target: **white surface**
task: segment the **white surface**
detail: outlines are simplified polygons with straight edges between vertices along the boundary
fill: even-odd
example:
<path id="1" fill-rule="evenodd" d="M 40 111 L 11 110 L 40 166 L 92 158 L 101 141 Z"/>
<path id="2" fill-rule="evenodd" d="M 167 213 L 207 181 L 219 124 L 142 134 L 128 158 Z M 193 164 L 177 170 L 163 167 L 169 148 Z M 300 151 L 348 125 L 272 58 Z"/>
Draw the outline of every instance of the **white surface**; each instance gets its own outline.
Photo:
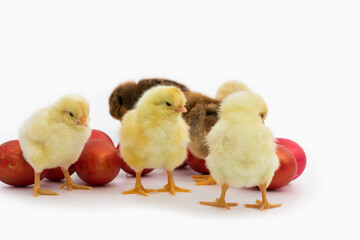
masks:
<path id="1" fill-rule="evenodd" d="M 270 108 L 267 124 L 277 137 L 293 139 L 302 145 L 308 155 L 308 164 L 303 176 L 279 191 L 269 193 L 269 198 L 273 203 L 282 202 L 284 207 L 263 212 L 237 207 L 229 211 L 198 205 L 199 200 L 213 200 L 219 195 L 219 188 L 215 186 L 196 187 L 188 176 L 194 173 L 185 170 L 175 173 L 177 185 L 193 190 L 190 194 L 181 193 L 174 197 L 167 193 L 153 194 L 147 198 L 133 195 L 123 196 L 120 192 L 132 187 L 135 180 L 126 178 L 123 171 L 112 184 L 88 192 L 59 190 L 60 196 L 33 198 L 31 188 L 12 188 L 0 183 L 1 237 L 21 239 L 63 239 L 67 237 L 74 239 L 145 238 L 155 237 L 162 239 L 206 238 L 215 239 L 237 238 L 242 239 L 302 239 L 306 237 L 355 239 L 359 237 L 356 218 L 359 214 L 358 173 L 359 165 L 358 146 L 359 126 L 358 89 L 360 58 L 359 5 L 358 1 L 301 1 L 296 3 L 287 1 L 182 1 L 176 4 L 165 1 L 75 1 L 0 1 L 0 79 L 1 83 L 0 106 L 0 143 L 16 138 L 18 130 L 23 120 L 38 108 L 49 104 L 65 93 L 81 93 L 89 100 L 92 108 L 92 127 L 107 132 L 116 143 L 119 123 L 109 116 L 107 99 L 113 88 L 120 82 L 147 77 L 165 77 L 185 83 L 193 90 L 214 96 L 218 86 L 226 80 L 234 79 L 244 81 L 252 89 L 263 95 Z M 260 197 L 258 191 L 230 189 L 227 198 L 242 204 L 251 202 Z M 159 170 L 144 179 L 144 186 L 158 188 L 165 184 L 166 176 Z M 58 190 L 60 184 L 43 181 L 43 187 Z"/>

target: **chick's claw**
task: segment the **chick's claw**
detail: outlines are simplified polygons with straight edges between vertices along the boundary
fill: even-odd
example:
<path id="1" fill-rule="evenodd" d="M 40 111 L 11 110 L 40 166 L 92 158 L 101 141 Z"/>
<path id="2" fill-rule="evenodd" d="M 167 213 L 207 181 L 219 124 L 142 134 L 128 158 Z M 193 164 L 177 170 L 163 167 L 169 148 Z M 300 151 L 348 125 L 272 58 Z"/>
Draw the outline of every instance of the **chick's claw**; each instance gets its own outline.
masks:
<path id="1" fill-rule="evenodd" d="M 178 187 L 174 185 L 169 186 L 169 184 L 166 184 L 163 188 L 155 190 L 158 192 L 169 192 L 173 195 L 176 195 L 176 192 L 191 192 L 190 190 Z"/>
<path id="2" fill-rule="evenodd" d="M 61 169 L 65 177 L 65 183 L 61 185 L 61 189 L 64 189 L 62 188 L 67 187 L 68 191 L 72 191 L 73 189 L 80 190 L 92 190 L 92 188 L 84 185 L 80 185 L 74 184 L 73 180 L 72 180 L 68 171 L 68 170 L 62 167 L 61 168 Z"/>
<path id="3" fill-rule="evenodd" d="M 62 190 L 65 186 L 68 190 L 68 191 L 72 191 L 73 189 L 78 190 L 92 190 L 92 188 L 88 186 L 83 185 L 79 185 L 72 183 L 64 182 L 66 183 L 62 184 L 61 188 Z"/>
<path id="4" fill-rule="evenodd" d="M 33 196 L 36 197 L 40 195 L 52 195 L 50 196 L 60 195 L 56 192 L 54 192 L 50 190 L 44 190 L 38 189 L 36 190 L 35 188 Z"/>
<path id="5" fill-rule="evenodd" d="M 155 190 L 153 189 L 145 189 L 145 188 L 141 186 L 142 187 L 136 187 L 130 190 L 122 192 L 124 193 L 121 193 L 125 195 L 130 194 L 136 194 L 136 193 L 144 196 L 148 196 L 147 192 L 148 193 L 155 192 Z"/>
<path id="6" fill-rule="evenodd" d="M 238 206 L 238 203 L 226 203 L 225 201 L 221 201 L 218 199 L 217 198 L 215 202 L 208 202 L 200 201 L 200 204 L 209 206 L 223 208 L 230 209 L 230 207 L 233 207 Z"/>
<path id="7" fill-rule="evenodd" d="M 247 208 L 253 208 L 261 210 L 274 208 L 281 207 L 282 204 L 271 204 L 267 201 L 256 200 L 256 204 L 245 204 L 244 206 Z"/>
<path id="8" fill-rule="evenodd" d="M 211 175 L 196 175 L 191 177 L 194 179 L 195 179 L 196 185 L 215 185 L 216 183 L 216 182 Z"/>

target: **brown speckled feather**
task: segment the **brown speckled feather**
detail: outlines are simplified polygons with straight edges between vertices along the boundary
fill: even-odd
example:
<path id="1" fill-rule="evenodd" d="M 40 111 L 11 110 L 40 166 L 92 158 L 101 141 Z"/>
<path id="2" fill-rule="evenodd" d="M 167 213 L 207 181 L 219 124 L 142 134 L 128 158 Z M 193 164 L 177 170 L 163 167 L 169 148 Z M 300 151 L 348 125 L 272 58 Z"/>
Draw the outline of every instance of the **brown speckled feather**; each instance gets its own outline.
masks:
<path id="1" fill-rule="evenodd" d="M 145 91 L 155 86 L 162 85 L 173 86 L 177 87 L 184 92 L 189 91 L 189 89 L 184 85 L 171 80 L 159 78 L 155 78 L 151 79 L 145 79 L 141 80 L 137 83 L 132 81 L 126 82 L 119 85 L 115 88 L 109 98 L 109 104 L 110 114 L 116 119 L 121 120 L 127 111 L 133 109 L 137 101 L 138 101 Z"/>
<path id="2" fill-rule="evenodd" d="M 186 107 L 188 112 L 182 115 L 190 127 L 190 137 L 191 141 L 189 144 L 190 151 L 196 156 L 200 158 L 205 159 L 208 154 L 208 148 L 206 144 L 206 137 L 210 130 L 215 125 L 218 120 L 218 111 L 221 103 L 219 100 L 213 99 L 202 94 L 193 92 L 186 92 L 185 95 L 187 99 Z"/>

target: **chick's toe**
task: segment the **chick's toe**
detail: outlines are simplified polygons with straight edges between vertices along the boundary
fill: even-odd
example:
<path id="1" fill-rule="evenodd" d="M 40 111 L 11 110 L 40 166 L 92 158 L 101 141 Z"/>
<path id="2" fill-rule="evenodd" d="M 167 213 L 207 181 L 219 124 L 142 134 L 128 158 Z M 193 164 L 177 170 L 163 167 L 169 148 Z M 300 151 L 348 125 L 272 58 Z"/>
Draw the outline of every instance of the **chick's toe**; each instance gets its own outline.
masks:
<path id="1" fill-rule="evenodd" d="M 194 179 L 195 179 L 196 185 L 215 185 L 216 183 L 216 182 L 211 175 L 195 175 L 191 177 Z"/>
<path id="2" fill-rule="evenodd" d="M 244 206 L 247 208 L 253 208 L 261 210 L 274 208 L 281 207 L 282 204 L 271 204 L 267 201 L 264 201 L 258 200 L 257 199 L 256 204 L 245 204 Z"/>
<path id="3" fill-rule="evenodd" d="M 228 203 L 224 201 L 221 201 L 217 199 L 215 202 L 206 202 L 202 201 L 198 202 L 202 205 L 205 205 L 210 206 L 222 208 L 230 209 L 230 207 L 233 207 L 238 206 L 238 203 Z"/>
<path id="4" fill-rule="evenodd" d="M 65 182 L 66 183 L 62 184 L 61 189 L 64 189 L 62 188 L 67 187 L 68 191 L 72 191 L 73 189 L 80 190 L 92 190 L 92 188 L 84 185 L 80 185 L 74 184 L 73 180 L 72 180 L 68 171 L 68 170 L 62 167 L 61 168 L 61 169 L 65 177 Z"/>
<path id="5" fill-rule="evenodd" d="M 169 170 L 166 170 L 168 177 L 168 183 L 162 188 L 161 189 L 157 189 L 157 192 L 169 192 L 173 195 L 176 195 L 176 192 L 191 192 L 190 190 L 182 188 L 176 186 L 173 177 L 173 172 Z"/>

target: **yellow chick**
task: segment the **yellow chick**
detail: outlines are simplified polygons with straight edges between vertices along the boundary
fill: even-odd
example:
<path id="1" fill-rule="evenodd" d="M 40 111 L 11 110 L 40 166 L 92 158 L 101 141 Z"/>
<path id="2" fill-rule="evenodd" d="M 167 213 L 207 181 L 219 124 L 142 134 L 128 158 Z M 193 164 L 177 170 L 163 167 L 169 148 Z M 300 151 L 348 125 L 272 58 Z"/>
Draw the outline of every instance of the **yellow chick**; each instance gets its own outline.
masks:
<path id="1" fill-rule="evenodd" d="M 189 190 L 180 188 L 176 186 L 173 178 L 173 170 L 180 165 L 181 165 L 187 156 L 187 145 L 189 141 L 188 126 L 180 115 L 188 110 L 184 107 L 186 100 L 183 93 L 177 87 L 162 86 L 158 86 L 147 91 L 140 99 L 137 104 L 135 109 L 127 112 L 124 116 L 120 133 L 120 153 L 125 161 L 136 173 L 136 184 L 134 189 L 122 193 L 129 194 L 137 193 L 146 196 L 150 192 L 156 191 L 152 189 L 145 189 L 141 183 L 141 173 L 144 168 L 165 168 L 168 176 L 168 183 L 161 189 L 156 190 L 159 192 L 169 192 L 174 195 L 178 192 L 189 192 Z"/>
<path id="2" fill-rule="evenodd" d="M 89 111 L 90 110 L 88 102 L 83 97 L 76 95 L 66 95 L 49 107 L 41 109 L 36 112 L 25 121 L 19 131 L 19 139 L 24 157 L 29 164 L 34 168 L 35 174 L 35 179 L 33 191 L 35 197 L 39 195 L 59 195 L 49 190 L 42 190 L 40 186 L 40 173 L 45 169 L 60 167 L 65 177 L 65 182 L 60 188 L 66 187 L 70 191 L 73 189 L 82 189 L 87 190 L 92 188 L 74 184 L 69 174 L 68 170 L 69 166 L 77 161 L 85 144 L 91 133 L 91 129 L 88 125 Z"/>
<path id="3" fill-rule="evenodd" d="M 220 119 L 207 136 L 207 143 L 209 147 L 209 154 L 206 160 L 207 165 L 213 177 L 222 189 L 221 196 L 214 202 L 200 202 L 201 204 L 219 207 L 224 207 L 228 209 L 232 206 L 237 206 L 237 203 L 225 203 L 225 195 L 229 186 L 240 187 L 251 187 L 258 186 L 262 193 L 262 201 L 257 200 L 257 204 L 246 204 L 245 207 L 259 208 L 260 210 L 282 206 L 279 204 L 270 204 L 266 197 L 266 190 L 271 181 L 273 176 L 279 165 L 279 160 L 276 154 L 276 145 L 275 140 L 271 132 L 263 123 L 264 115 L 268 110 L 263 98 L 258 94 L 246 91 L 242 91 L 231 95 L 224 100 L 220 108 Z"/>
<path id="4" fill-rule="evenodd" d="M 205 115 L 205 109 L 208 113 L 208 109 L 212 106 L 216 106 L 215 117 L 216 117 L 215 121 L 212 116 L 208 114 L 204 117 L 193 110 L 194 108 L 189 109 L 189 113 L 185 114 L 185 120 L 190 119 L 193 123 L 188 125 L 192 126 L 191 127 L 190 132 L 191 143 L 189 144 L 189 148 L 192 153 L 199 158 L 204 159 L 208 156 L 208 147 L 206 143 L 206 137 L 210 130 L 214 126 L 218 119 L 218 110 L 220 107 L 220 103 L 228 96 L 234 93 L 242 91 L 251 91 L 244 83 L 237 81 L 227 81 L 220 86 L 217 91 L 216 98 L 210 102 L 209 99 L 207 102 L 211 104 L 206 104 L 201 108 Z M 191 177 L 196 180 L 196 185 L 211 185 L 216 184 L 216 182 L 211 175 L 195 175 Z M 191 104 L 192 100 L 192 92 L 185 93 L 188 98 L 187 105 Z M 196 113 L 200 117 L 195 118 L 192 116 Z M 206 131 L 201 131 L 205 128 L 200 124 L 202 124 L 206 127 Z M 206 100 L 206 98 L 203 99 Z M 216 105 L 213 104 L 216 103 Z"/>

